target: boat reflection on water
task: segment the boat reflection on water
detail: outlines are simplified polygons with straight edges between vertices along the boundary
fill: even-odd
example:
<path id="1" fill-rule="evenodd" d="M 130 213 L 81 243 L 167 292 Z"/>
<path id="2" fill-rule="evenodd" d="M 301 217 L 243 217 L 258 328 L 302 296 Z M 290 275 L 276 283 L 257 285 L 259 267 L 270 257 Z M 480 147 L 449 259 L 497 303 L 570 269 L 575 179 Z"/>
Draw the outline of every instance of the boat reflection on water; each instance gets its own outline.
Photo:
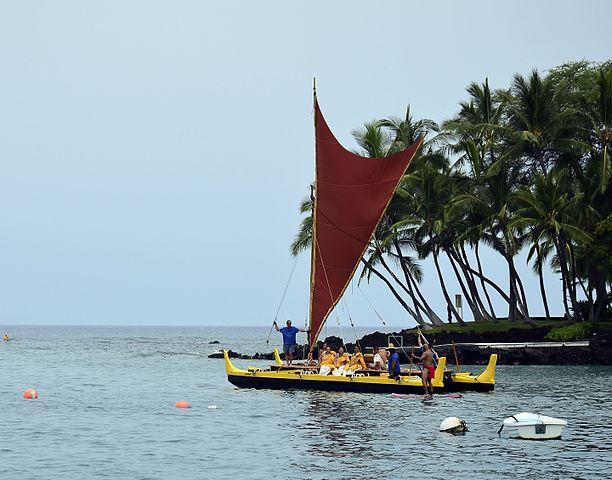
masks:
<path id="1" fill-rule="evenodd" d="M 310 444 L 308 449 L 311 453 L 323 457 L 344 458 L 353 458 L 364 455 L 371 459 L 382 459 L 387 457 L 385 446 L 387 439 L 384 426 L 385 419 L 392 418 L 397 412 L 392 406 L 380 401 L 380 396 L 369 394 L 332 393 L 328 392 L 308 391 L 303 393 L 305 398 L 303 417 L 301 423 L 297 425 L 297 433 Z M 395 422 L 404 420 L 403 414 L 395 418 Z"/>

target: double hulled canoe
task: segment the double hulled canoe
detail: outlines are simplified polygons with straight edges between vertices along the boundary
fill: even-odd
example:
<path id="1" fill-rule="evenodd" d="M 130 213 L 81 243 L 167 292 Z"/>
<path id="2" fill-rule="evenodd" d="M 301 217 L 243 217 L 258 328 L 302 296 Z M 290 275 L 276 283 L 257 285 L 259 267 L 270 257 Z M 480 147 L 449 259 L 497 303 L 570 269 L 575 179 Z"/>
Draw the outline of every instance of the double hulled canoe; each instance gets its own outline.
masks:
<path id="1" fill-rule="evenodd" d="M 320 375 L 317 370 L 306 366 L 296 365 L 290 368 L 274 368 L 275 366 L 265 368 L 251 367 L 243 369 L 235 367 L 229 357 L 228 352 L 224 350 L 225 367 L 229 382 L 240 388 L 273 389 L 304 389 L 369 393 L 388 393 L 411 394 L 423 392 L 422 381 L 421 377 L 407 373 L 400 375 L 397 379 L 389 376 L 386 372 L 366 370 L 349 376 Z M 432 383 L 435 393 L 470 391 L 493 391 L 495 383 L 494 379 L 497 356 L 492 355 L 488 365 L 484 372 L 477 376 L 467 373 L 449 374 L 445 371 L 446 363 L 446 357 L 440 357 Z M 277 367 L 281 358 L 276 355 Z"/>

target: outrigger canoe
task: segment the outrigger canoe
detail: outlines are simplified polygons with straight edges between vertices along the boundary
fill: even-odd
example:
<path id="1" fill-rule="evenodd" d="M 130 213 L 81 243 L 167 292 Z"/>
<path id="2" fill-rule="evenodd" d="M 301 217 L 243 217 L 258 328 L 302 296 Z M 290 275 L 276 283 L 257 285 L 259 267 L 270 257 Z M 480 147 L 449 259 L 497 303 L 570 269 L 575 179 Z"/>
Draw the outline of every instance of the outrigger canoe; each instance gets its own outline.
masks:
<path id="1" fill-rule="evenodd" d="M 276 364 L 266 368 L 261 368 L 250 366 L 246 370 L 235 367 L 229 357 L 228 352 L 224 350 L 225 367 L 229 382 L 240 388 L 273 389 L 303 389 L 368 393 L 395 393 L 406 394 L 423 392 L 422 381 L 420 376 L 409 374 L 402 374 L 398 379 L 390 378 L 386 372 L 369 370 L 356 373 L 350 376 L 320 375 L 316 369 L 302 365 L 296 365 L 284 368 L 277 349 L 275 349 L 275 358 Z M 440 357 L 432 383 L 435 393 L 474 391 L 486 392 L 494 390 L 497 355 L 493 353 L 484 372 L 477 376 L 467 373 L 450 373 L 445 370 L 446 362 L 446 357 Z"/>
<path id="2" fill-rule="evenodd" d="M 315 159 L 315 181 L 311 191 L 312 209 L 308 358 L 312 359 L 314 350 L 318 346 L 317 341 L 328 318 L 341 299 L 366 252 L 372 245 L 372 238 L 408 166 L 422 144 L 422 137 L 401 152 L 382 158 L 363 157 L 347 150 L 340 144 L 325 121 L 314 93 Z M 225 365 L 229 381 L 238 387 L 268 389 L 309 389 L 337 391 L 410 394 L 422 392 L 422 381 L 418 371 L 406 372 L 395 379 L 380 371 L 360 371 L 350 376 L 319 375 L 317 368 L 305 365 L 284 368 L 276 351 L 276 364 L 266 368 L 249 367 L 245 370 L 234 366 L 224 350 Z M 485 371 L 477 376 L 467 373 L 455 373 L 445 370 L 446 358 L 440 358 L 432 381 L 434 392 L 489 391 L 494 390 L 497 355 L 492 355 Z"/>

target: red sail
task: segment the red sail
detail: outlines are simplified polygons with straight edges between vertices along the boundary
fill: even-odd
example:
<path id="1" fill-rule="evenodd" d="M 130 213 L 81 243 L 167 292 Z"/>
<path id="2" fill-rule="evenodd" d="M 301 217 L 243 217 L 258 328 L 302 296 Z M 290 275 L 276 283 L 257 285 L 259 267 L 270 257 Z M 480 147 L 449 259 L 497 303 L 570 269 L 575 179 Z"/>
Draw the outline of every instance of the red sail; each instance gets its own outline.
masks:
<path id="1" fill-rule="evenodd" d="M 341 146 L 328 127 L 315 98 L 316 170 L 316 193 L 314 209 L 314 224 L 312 250 L 310 314 L 311 346 L 314 345 L 327 318 L 342 295 L 359 264 L 370 239 L 386 208 L 399 182 L 421 142 L 417 142 L 402 152 L 383 158 L 365 158 L 350 152 Z"/>

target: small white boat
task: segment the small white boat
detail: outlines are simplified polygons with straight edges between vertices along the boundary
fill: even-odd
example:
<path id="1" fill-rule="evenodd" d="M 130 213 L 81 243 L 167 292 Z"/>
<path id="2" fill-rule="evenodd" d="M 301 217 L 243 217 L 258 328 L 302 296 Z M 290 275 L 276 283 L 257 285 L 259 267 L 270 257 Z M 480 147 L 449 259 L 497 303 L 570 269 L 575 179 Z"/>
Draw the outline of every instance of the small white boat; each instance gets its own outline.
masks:
<path id="1" fill-rule="evenodd" d="M 539 440 L 543 440 L 559 438 L 567 424 L 567 421 L 560 419 L 532 413 L 524 412 L 505 418 L 499 432 L 505 429 L 508 435 L 512 438 L 517 438 Z"/>

